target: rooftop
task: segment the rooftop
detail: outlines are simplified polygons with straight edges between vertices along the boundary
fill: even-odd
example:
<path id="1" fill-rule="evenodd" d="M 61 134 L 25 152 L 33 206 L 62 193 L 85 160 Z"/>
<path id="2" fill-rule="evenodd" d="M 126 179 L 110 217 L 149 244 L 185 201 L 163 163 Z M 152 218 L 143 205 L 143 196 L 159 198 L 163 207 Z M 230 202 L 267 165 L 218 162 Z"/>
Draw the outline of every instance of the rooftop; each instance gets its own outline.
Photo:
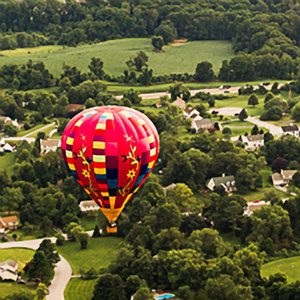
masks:
<path id="1" fill-rule="evenodd" d="M 174 105 L 182 109 L 185 109 L 185 101 L 180 98 L 177 98 L 173 103 L 172 101 L 172 105 Z"/>
<path id="2" fill-rule="evenodd" d="M 81 200 L 80 205 L 84 207 L 88 207 L 93 206 L 98 208 L 98 205 L 92 200 L 84 200 L 86 201 L 82 201 Z"/>
<path id="3" fill-rule="evenodd" d="M 0 266 L 8 265 L 12 267 L 13 268 L 17 268 L 18 264 L 16 261 L 9 259 L 0 263 Z"/>
<path id="4" fill-rule="evenodd" d="M 299 129 L 297 125 L 289 125 L 285 126 L 281 126 L 281 127 L 284 133 L 285 132 L 298 131 Z"/>
<path id="5" fill-rule="evenodd" d="M 234 181 L 234 176 L 230 175 L 228 176 L 215 177 L 211 178 L 214 180 L 215 185 L 227 184 L 225 183 L 230 182 Z"/>
<path id="6" fill-rule="evenodd" d="M 59 147 L 60 143 L 60 140 L 56 139 L 48 139 L 46 140 L 40 140 L 40 142 L 41 146 L 50 147 Z"/>
<path id="7" fill-rule="evenodd" d="M 258 134 L 256 135 L 249 135 L 246 137 L 248 140 L 249 141 L 254 141 L 263 140 L 264 138 L 264 134 Z"/>

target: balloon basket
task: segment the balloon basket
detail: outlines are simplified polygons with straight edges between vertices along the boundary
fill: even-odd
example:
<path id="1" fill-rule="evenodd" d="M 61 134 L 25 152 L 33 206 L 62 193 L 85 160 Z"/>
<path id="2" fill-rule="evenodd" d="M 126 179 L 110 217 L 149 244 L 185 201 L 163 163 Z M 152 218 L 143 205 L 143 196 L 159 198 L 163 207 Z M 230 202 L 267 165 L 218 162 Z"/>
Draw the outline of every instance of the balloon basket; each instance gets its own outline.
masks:
<path id="1" fill-rule="evenodd" d="M 107 233 L 117 233 L 117 227 L 111 227 L 107 226 Z"/>

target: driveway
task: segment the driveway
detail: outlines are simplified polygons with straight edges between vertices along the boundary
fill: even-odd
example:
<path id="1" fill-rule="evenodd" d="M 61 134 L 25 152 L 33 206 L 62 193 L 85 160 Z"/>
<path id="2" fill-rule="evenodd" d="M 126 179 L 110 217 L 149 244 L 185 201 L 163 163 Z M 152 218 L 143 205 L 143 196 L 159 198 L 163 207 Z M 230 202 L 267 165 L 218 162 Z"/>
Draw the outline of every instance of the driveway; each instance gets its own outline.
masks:
<path id="1" fill-rule="evenodd" d="M 212 113 L 214 111 L 218 112 L 219 115 L 231 116 L 235 116 L 235 115 L 240 113 L 243 108 L 237 107 L 224 107 L 220 108 L 215 108 L 208 111 L 210 113 Z"/>
<path id="2" fill-rule="evenodd" d="M 70 279 L 71 279 L 72 271 L 70 264 L 60 254 L 60 260 L 57 264 L 55 268 L 55 274 L 53 279 L 49 287 L 49 293 L 46 297 L 47 300 L 64 300 L 64 291 Z M 23 241 L 14 242 L 0 243 L 0 249 L 17 248 L 27 248 L 36 250 L 39 246 L 43 239 L 37 239 L 33 240 Z M 56 242 L 56 237 L 49 238 L 52 242 Z"/>

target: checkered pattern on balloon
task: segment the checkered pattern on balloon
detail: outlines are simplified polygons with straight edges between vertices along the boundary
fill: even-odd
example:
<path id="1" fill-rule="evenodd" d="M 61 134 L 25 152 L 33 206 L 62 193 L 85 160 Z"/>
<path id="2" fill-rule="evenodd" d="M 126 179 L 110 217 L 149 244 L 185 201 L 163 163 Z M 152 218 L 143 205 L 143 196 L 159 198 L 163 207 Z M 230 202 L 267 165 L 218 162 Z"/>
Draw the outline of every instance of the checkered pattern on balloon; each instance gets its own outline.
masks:
<path id="1" fill-rule="evenodd" d="M 73 118 L 67 126 L 62 137 L 62 151 L 63 157 L 69 170 L 73 176 L 89 195 L 98 205 L 111 224 L 110 228 L 115 227 L 115 222 L 124 207 L 140 187 L 149 175 L 153 168 L 158 157 L 159 143 L 157 130 L 151 121 L 143 114 L 130 108 L 113 106 L 103 106 L 87 110 L 80 113 Z"/>

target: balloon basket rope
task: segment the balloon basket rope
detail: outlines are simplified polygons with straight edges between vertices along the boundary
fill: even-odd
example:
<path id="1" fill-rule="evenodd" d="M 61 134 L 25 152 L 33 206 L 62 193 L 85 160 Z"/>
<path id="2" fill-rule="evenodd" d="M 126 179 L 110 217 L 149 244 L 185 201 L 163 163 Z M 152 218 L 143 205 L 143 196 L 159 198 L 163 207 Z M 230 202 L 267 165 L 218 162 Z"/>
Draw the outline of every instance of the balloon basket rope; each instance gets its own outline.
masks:
<path id="1" fill-rule="evenodd" d="M 111 227 L 107 226 L 107 233 L 117 233 L 117 227 Z"/>

